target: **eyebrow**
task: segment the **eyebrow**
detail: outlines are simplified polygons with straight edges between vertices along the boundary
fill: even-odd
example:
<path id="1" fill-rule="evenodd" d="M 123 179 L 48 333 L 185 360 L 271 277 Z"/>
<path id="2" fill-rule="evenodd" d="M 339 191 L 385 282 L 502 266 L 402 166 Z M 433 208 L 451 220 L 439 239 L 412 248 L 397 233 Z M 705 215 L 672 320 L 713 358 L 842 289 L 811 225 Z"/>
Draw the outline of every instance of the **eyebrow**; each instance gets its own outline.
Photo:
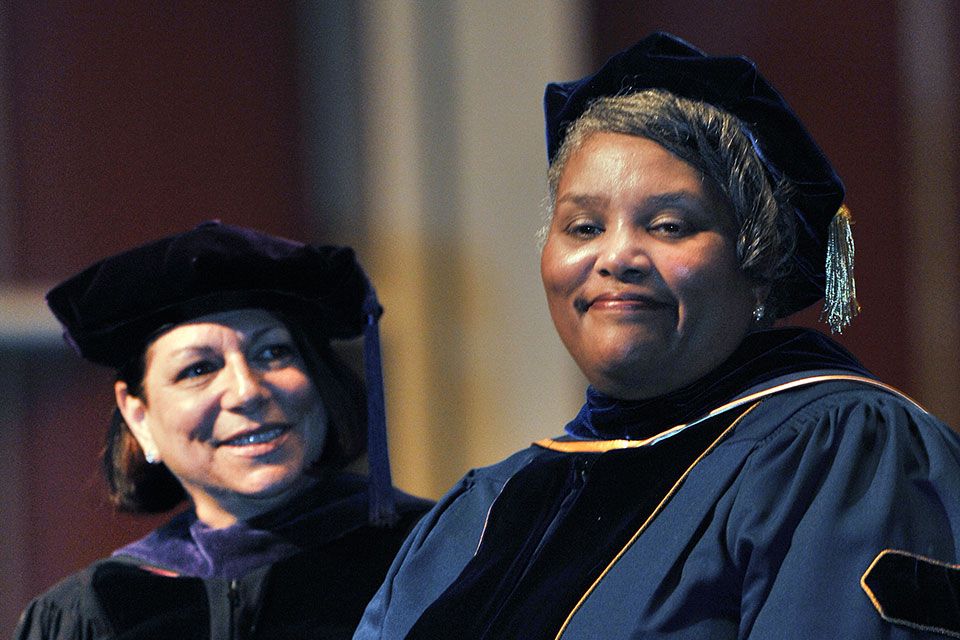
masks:
<path id="1" fill-rule="evenodd" d="M 586 208 L 596 207 L 604 205 L 609 200 L 606 197 L 597 195 L 579 194 L 564 194 L 558 198 L 556 204 L 571 203 Z"/>
<path id="2" fill-rule="evenodd" d="M 679 190 L 650 196 L 645 199 L 639 208 L 641 210 L 654 210 L 683 205 L 695 204 L 702 205 L 709 202 L 709 197 L 701 196 L 687 190 Z M 570 203 L 586 208 L 604 206 L 609 200 L 606 196 L 587 194 L 565 194 L 557 199 L 557 204 Z"/>
<path id="3" fill-rule="evenodd" d="M 172 351 L 169 355 L 170 359 L 184 355 L 202 354 L 216 351 L 212 347 L 205 345 L 189 345 Z M 275 330 L 287 330 L 283 324 L 267 326 L 252 331 L 245 341 L 247 343 L 253 343 L 260 339 L 266 334 Z"/>
<path id="4" fill-rule="evenodd" d="M 681 190 L 652 196 L 645 200 L 643 208 L 655 210 L 672 207 L 692 204 L 696 204 L 702 206 L 710 202 L 708 198 L 698 195 L 686 190 Z"/>

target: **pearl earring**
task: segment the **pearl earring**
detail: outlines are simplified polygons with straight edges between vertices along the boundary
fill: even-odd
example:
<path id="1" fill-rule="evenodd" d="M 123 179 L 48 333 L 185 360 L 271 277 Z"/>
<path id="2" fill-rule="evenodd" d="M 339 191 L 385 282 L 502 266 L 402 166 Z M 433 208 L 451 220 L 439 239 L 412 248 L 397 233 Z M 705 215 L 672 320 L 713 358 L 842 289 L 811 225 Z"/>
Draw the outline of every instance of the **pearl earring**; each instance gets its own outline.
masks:
<path id="1" fill-rule="evenodd" d="M 753 310 L 753 316 L 754 320 L 758 323 L 762 321 L 764 317 L 766 312 L 765 305 L 759 302 Z"/>
<path id="2" fill-rule="evenodd" d="M 161 461 L 159 455 L 156 451 L 146 451 L 144 455 L 146 462 L 152 465 L 157 464 Z"/>

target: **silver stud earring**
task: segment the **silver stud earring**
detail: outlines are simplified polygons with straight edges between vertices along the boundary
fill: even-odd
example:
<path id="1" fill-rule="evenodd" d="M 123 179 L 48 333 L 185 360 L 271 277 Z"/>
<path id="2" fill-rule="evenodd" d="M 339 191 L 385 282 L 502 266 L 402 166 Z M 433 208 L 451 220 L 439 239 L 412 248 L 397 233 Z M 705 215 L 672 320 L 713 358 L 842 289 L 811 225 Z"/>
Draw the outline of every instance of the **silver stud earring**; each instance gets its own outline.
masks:
<path id="1" fill-rule="evenodd" d="M 152 465 L 157 464 L 160 462 L 159 454 L 157 452 L 150 450 L 152 451 L 146 451 L 144 455 L 146 462 Z"/>
<path id="2" fill-rule="evenodd" d="M 758 323 L 762 321 L 765 315 L 765 305 L 759 302 L 753 310 L 753 315 L 754 321 Z"/>

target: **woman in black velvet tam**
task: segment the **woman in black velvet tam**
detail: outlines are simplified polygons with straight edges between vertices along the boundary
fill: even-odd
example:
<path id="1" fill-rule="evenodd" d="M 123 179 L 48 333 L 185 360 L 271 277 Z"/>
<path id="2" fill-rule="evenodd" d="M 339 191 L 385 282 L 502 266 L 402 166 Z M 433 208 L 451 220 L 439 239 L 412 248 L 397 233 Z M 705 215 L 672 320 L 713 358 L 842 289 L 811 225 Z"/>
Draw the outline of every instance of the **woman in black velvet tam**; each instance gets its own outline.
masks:
<path id="1" fill-rule="evenodd" d="M 21 618 L 16 639 L 349 638 L 407 531 L 428 505 L 392 489 L 385 449 L 377 328 L 380 306 L 350 249 L 307 245 L 224 224 L 207 224 L 103 260 L 57 286 L 48 295 L 49 305 L 66 329 L 66 337 L 85 359 L 117 369 L 115 412 L 103 462 L 113 500 L 121 510 L 159 513 L 187 501 L 190 507 L 152 533 L 70 577 L 30 604 Z M 361 382 L 334 354 L 328 341 L 364 335 L 369 406 Z M 370 478 L 341 470 L 365 450 L 369 423 Z"/>
<path id="2" fill-rule="evenodd" d="M 590 383 L 585 404 L 560 438 L 544 440 L 492 467 L 471 471 L 425 518 L 409 538 L 358 629 L 357 638 L 562 638 L 571 639 L 686 638 L 918 638 L 960 633 L 956 596 L 960 509 L 960 437 L 908 399 L 874 378 L 849 353 L 820 333 L 794 328 L 772 329 L 772 322 L 826 297 L 825 319 L 838 331 L 858 312 L 852 273 L 853 249 L 842 184 L 796 116 L 748 59 L 712 57 L 669 35 L 655 34 L 613 58 L 592 77 L 546 87 L 546 110 L 551 218 L 545 232 L 540 269 L 552 318 L 564 344 Z"/>

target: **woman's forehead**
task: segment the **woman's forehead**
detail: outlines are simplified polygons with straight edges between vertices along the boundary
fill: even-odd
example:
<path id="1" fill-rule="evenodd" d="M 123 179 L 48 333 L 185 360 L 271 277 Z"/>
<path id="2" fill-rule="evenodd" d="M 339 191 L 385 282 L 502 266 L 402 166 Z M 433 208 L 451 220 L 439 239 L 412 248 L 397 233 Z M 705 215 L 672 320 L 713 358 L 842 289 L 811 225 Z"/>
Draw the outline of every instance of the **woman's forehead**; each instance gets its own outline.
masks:
<path id="1" fill-rule="evenodd" d="M 606 173 L 635 170 L 638 165 L 668 167 L 676 174 L 686 176 L 696 176 L 699 181 L 700 170 L 686 160 L 676 155 L 660 143 L 647 137 L 611 131 L 597 131 L 585 136 L 569 156 L 562 175 L 567 176 L 573 166 L 581 167 L 586 163 L 597 165 Z"/>
<path id="2" fill-rule="evenodd" d="M 618 171 L 655 171 L 659 180 L 687 186 L 712 202 L 726 221 L 736 224 L 737 220 L 731 204 L 718 184 L 698 166 L 656 140 L 643 136 L 613 131 L 597 130 L 588 133 L 577 140 L 563 164 L 554 195 L 554 206 L 567 195 L 565 186 L 574 185 L 576 189 L 587 186 L 592 182 L 589 176 L 591 171 L 619 184 L 630 180 L 644 181 L 652 176 L 638 174 L 617 176 Z M 610 154 L 611 148 L 618 146 L 626 148 L 628 152 L 643 156 L 643 162 L 625 162 L 623 154 Z M 588 173 L 584 175 L 585 167 Z"/>
<path id="3" fill-rule="evenodd" d="M 167 353 L 194 345 L 205 346 L 221 342 L 226 338 L 235 339 L 243 342 L 276 331 L 288 332 L 287 325 L 274 313 L 264 309 L 250 308 L 206 314 L 169 327 L 152 340 L 147 349 L 148 363 L 151 356 L 160 353 Z"/>

